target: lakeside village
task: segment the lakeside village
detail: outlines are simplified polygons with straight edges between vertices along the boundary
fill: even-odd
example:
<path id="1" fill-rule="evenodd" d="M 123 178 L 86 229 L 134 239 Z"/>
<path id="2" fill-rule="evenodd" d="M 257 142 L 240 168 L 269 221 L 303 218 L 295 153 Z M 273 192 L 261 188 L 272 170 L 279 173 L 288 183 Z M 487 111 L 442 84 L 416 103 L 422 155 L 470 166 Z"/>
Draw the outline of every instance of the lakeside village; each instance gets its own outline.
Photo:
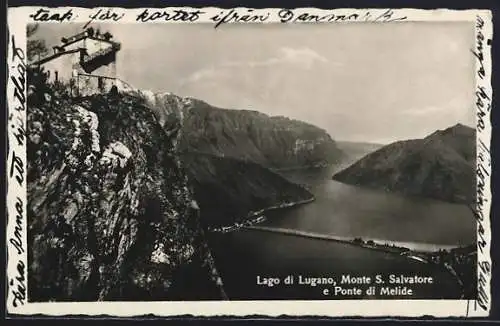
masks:
<path id="1" fill-rule="evenodd" d="M 229 226 L 213 227 L 208 227 L 208 231 L 212 232 L 221 233 L 226 233 L 238 230 L 245 227 L 249 227 L 263 222 L 267 220 L 266 219 L 265 215 L 261 215 L 257 214 L 253 219 L 249 219 L 242 222 L 237 222 L 234 224 Z"/>
<path id="2" fill-rule="evenodd" d="M 314 201 L 314 197 L 312 198 L 296 202 L 284 203 L 259 210 L 259 211 L 250 212 L 244 220 L 236 222 L 233 225 L 217 227 L 209 227 L 208 230 L 210 232 L 221 233 L 225 233 L 232 232 L 238 230 L 242 228 L 247 228 L 266 221 L 266 217 L 263 213 L 273 210 L 292 207 L 308 203 Z"/>

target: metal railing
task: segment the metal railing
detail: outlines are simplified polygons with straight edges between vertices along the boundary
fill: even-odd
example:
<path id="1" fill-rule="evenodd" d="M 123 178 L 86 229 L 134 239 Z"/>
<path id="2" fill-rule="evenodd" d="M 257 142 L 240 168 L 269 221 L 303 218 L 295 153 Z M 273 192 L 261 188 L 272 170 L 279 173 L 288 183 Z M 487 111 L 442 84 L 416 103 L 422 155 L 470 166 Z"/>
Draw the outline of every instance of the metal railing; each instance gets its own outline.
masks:
<path id="1" fill-rule="evenodd" d="M 118 43 L 113 43 L 112 46 L 104 48 L 89 55 L 83 57 L 82 63 L 86 64 L 96 59 L 97 58 L 102 57 L 116 51 L 120 50 L 122 44 Z"/>

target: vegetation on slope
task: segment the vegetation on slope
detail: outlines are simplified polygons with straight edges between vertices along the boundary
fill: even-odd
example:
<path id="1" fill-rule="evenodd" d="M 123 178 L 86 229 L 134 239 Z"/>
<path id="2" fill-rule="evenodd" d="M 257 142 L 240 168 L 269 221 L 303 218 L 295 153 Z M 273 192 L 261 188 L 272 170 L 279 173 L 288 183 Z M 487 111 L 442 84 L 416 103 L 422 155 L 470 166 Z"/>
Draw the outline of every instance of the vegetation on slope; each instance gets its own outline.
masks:
<path id="1" fill-rule="evenodd" d="M 425 196 L 447 201 L 467 203 L 472 202 L 475 192 L 475 130 L 466 126 L 458 124 L 445 130 L 435 132 L 423 139 L 419 139 L 395 142 L 380 149 L 364 157 L 346 169 L 334 175 L 334 179 L 346 183 L 399 192 L 411 195 Z"/>
<path id="2" fill-rule="evenodd" d="M 41 74 L 34 74 L 29 77 L 30 90 L 28 100 L 28 182 L 29 296 L 32 301 L 74 300 L 158 300 L 219 299 L 224 297 L 221 281 L 215 268 L 200 225 L 198 209 L 188 185 L 188 180 L 177 155 L 178 121 L 167 121 L 163 128 L 152 113 L 137 97 L 116 93 L 79 98 L 70 97 L 63 85 L 46 85 Z"/>

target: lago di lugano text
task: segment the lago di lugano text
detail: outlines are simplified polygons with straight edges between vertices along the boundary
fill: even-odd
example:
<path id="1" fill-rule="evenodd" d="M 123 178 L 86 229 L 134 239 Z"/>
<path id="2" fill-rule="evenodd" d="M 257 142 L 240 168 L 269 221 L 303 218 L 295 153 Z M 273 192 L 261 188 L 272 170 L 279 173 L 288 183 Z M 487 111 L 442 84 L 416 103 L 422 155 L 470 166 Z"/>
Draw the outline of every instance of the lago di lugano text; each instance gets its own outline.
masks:
<path id="1" fill-rule="evenodd" d="M 318 288 L 324 296 L 357 296 L 362 297 L 379 296 L 383 297 L 386 296 L 409 297 L 414 295 L 414 287 L 427 284 L 434 284 L 434 279 L 430 276 L 393 274 L 385 275 L 380 275 L 369 276 L 344 274 L 346 275 L 312 276 L 297 274 L 299 275 L 288 275 L 284 277 L 266 276 L 260 275 L 256 276 L 256 285 L 271 288 L 285 286 L 294 286 L 314 288 Z"/>

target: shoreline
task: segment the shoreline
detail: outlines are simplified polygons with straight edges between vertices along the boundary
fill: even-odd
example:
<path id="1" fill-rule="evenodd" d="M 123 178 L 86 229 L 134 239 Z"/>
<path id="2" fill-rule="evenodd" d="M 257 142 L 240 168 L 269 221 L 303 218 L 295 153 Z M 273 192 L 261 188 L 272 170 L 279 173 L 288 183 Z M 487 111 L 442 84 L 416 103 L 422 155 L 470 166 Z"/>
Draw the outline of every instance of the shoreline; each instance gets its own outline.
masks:
<path id="1" fill-rule="evenodd" d="M 360 238 L 345 237 L 329 235 L 290 229 L 278 228 L 262 226 L 248 225 L 250 226 L 245 226 L 246 229 L 290 235 L 313 239 L 332 241 L 345 244 L 353 245 L 364 248 L 369 249 L 387 252 L 388 253 L 397 254 L 401 256 L 405 256 L 410 259 L 417 260 L 422 262 L 426 262 L 428 261 L 416 255 L 418 254 L 427 254 L 435 252 L 442 249 L 450 250 L 453 249 L 460 248 L 460 246 L 451 245 L 447 246 L 443 245 L 443 246 L 436 245 L 432 250 L 423 250 L 418 248 L 419 243 L 415 243 L 418 247 L 413 247 L 400 246 L 401 242 L 396 241 L 373 239 L 364 240 Z M 385 241 L 385 243 L 381 243 L 381 241 Z M 410 256 L 405 254 L 410 253 Z"/>
<path id="2" fill-rule="evenodd" d="M 390 254 L 395 255 L 424 264 L 440 266 L 456 280 L 458 286 L 462 289 L 462 296 L 464 295 L 463 290 L 464 282 L 460 277 L 452 266 L 446 262 L 442 265 L 438 264 L 433 260 L 432 255 L 444 248 L 437 248 L 433 251 L 424 251 L 411 248 L 396 246 L 394 241 L 382 244 L 373 240 L 363 240 L 360 238 L 351 238 L 325 235 L 297 230 L 285 229 L 260 226 L 247 226 L 246 229 L 267 232 L 278 233 L 284 235 L 298 236 L 304 238 L 322 240 L 336 242 L 342 244 L 354 246 L 361 248 L 383 252 Z M 451 251 L 465 247 L 460 246 L 449 246 L 447 250 Z"/>
<path id="3" fill-rule="evenodd" d="M 294 166 L 278 168 L 270 168 L 268 169 L 274 172 L 289 172 L 305 170 L 312 169 L 320 169 L 327 168 L 334 165 L 338 164 L 339 163 L 329 163 L 325 164 L 319 164 L 304 166 Z"/>
<path id="4" fill-rule="evenodd" d="M 262 223 L 267 220 L 266 216 L 263 213 L 273 210 L 293 207 L 313 202 L 315 199 L 314 195 L 311 198 L 289 203 L 284 203 L 276 205 L 261 209 L 257 211 L 253 211 L 249 212 L 244 220 L 240 222 L 236 222 L 231 225 L 216 227 L 209 227 L 207 231 L 214 233 L 226 233 L 236 231 L 243 228 L 247 228 L 252 227 L 256 224 Z"/>
<path id="5" fill-rule="evenodd" d="M 296 230 L 269 227 L 257 226 L 245 226 L 246 229 L 259 231 L 268 232 L 301 237 L 311 239 L 330 241 L 359 247 L 369 249 L 386 252 L 399 255 L 401 256 L 404 252 L 410 251 L 409 248 L 394 247 L 379 245 L 381 244 L 368 245 L 365 243 L 356 242 L 354 238 L 336 236 L 326 235 Z"/>

